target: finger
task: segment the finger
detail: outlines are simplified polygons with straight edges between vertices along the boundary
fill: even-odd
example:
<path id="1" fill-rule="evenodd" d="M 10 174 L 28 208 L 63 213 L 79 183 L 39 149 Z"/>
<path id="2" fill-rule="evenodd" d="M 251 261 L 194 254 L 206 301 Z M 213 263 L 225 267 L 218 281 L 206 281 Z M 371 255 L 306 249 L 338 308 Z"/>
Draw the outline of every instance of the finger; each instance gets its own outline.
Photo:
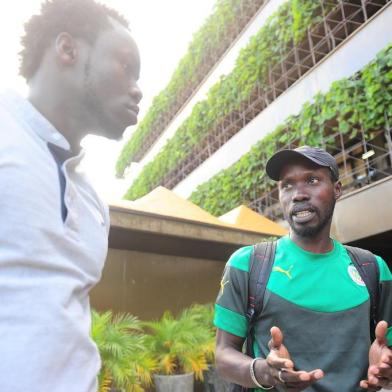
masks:
<path id="1" fill-rule="evenodd" d="M 361 388 L 366 389 L 373 391 L 378 391 L 382 388 L 381 387 L 373 386 L 366 380 L 361 380 L 360 385 Z"/>
<path id="2" fill-rule="evenodd" d="M 377 379 L 377 381 L 376 382 L 372 382 L 369 380 L 362 380 L 360 383 L 360 387 L 366 389 L 373 391 L 378 391 L 382 389 L 383 387 L 387 387 L 390 385 L 389 380 L 385 379 Z"/>
<path id="3" fill-rule="evenodd" d="M 385 347 L 384 346 L 383 351 L 381 358 L 381 362 L 384 364 L 392 366 L 392 351 L 389 347 Z"/>
<path id="4" fill-rule="evenodd" d="M 392 367 L 384 363 L 378 366 L 371 366 L 368 371 L 368 376 L 374 376 L 378 378 L 382 377 L 385 378 L 391 378 L 392 380 Z"/>
<path id="5" fill-rule="evenodd" d="M 319 380 L 320 379 L 324 377 L 324 372 L 320 369 L 316 369 L 310 372 L 309 373 L 311 377 L 311 379 Z"/>
<path id="6" fill-rule="evenodd" d="M 381 344 L 386 344 L 386 336 L 388 327 L 388 323 L 385 321 L 380 321 L 376 326 L 375 332 L 376 340 Z"/>
<path id="7" fill-rule="evenodd" d="M 279 347 L 283 342 L 283 334 L 279 328 L 275 326 L 273 326 L 270 331 L 271 335 L 272 347 L 270 348 L 279 348 Z"/>
<path id="8" fill-rule="evenodd" d="M 369 386 L 374 388 L 375 387 L 380 387 L 383 385 L 380 382 L 381 379 L 373 375 L 368 375 L 368 379 L 366 381 L 368 382 Z"/>
<path id="9" fill-rule="evenodd" d="M 281 369 L 277 373 L 277 380 L 281 383 L 293 383 L 312 382 L 316 381 L 320 379 L 324 376 L 324 373 L 321 369 L 317 369 L 310 372 L 302 371 L 296 371 L 289 369 Z"/>
<path id="10" fill-rule="evenodd" d="M 293 369 L 294 365 L 292 361 L 286 358 L 278 357 L 280 356 L 276 355 L 274 351 L 271 351 L 269 355 L 267 356 L 266 360 L 269 366 L 279 370 L 283 368 Z"/>
<path id="11" fill-rule="evenodd" d="M 284 384 L 288 383 L 293 384 L 305 382 L 307 382 L 310 380 L 310 376 L 307 372 L 301 371 L 295 371 L 291 370 L 291 371 L 285 369 L 281 369 L 280 371 L 279 369 L 277 376 L 276 375 L 277 380 L 280 384 Z"/>

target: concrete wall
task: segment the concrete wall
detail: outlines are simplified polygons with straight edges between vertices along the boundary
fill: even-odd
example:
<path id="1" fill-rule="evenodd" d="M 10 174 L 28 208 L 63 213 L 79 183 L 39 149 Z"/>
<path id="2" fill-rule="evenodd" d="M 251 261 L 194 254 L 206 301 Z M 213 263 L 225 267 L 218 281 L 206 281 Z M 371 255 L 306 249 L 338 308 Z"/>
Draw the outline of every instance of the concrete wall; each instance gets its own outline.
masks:
<path id="1" fill-rule="evenodd" d="M 91 304 L 93 308 L 101 311 L 110 309 L 114 311 L 128 312 L 144 320 L 158 318 L 164 311 L 168 309 L 176 313 L 195 302 L 200 303 L 214 302 L 219 289 L 221 276 L 225 263 L 220 261 L 173 256 L 169 256 L 125 250 L 109 249 L 109 253 L 101 282 L 91 291 Z"/>
<path id="2" fill-rule="evenodd" d="M 369 185 L 346 195 L 341 198 L 336 205 L 333 222 L 332 229 L 333 236 L 342 242 L 348 243 L 387 232 L 392 230 L 392 176 L 385 179 Z"/>

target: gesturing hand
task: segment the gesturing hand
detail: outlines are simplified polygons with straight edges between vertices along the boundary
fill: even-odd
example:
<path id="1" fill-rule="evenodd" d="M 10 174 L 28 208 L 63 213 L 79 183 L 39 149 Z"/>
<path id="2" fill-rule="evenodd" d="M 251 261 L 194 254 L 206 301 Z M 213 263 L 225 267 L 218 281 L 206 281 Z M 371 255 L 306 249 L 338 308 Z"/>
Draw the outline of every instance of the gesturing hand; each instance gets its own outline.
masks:
<path id="1" fill-rule="evenodd" d="M 287 349 L 283 343 L 283 335 L 281 331 L 278 327 L 271 327 L 271 339 L 269 343 L 270 352 L 266 359 L 266 361 L 268 368 L 262 377 L 269 385 L 280 385 L 284 387 L 286 391 L 296 392 L 304 389 L 324 376 L 323 370 L 319 369 L 313 370 L 309 372 L 305 371 L 298 371 L 294 370 L 294 364 Z"/>
<path id="2" fill-rule="evenodd" d="M 387 341 L 386 337 L 388 326 L 387 322 L 381 321 L 376 325 L 375 333 L 376 337 L 369 350 L 369 366 L 367 375 L 367 379 L 360 382 L 360 386 L 363 388 L 373 390 L 378 390 L 382 388 L 392 389 L 392 350 L 387 345 Z"/>

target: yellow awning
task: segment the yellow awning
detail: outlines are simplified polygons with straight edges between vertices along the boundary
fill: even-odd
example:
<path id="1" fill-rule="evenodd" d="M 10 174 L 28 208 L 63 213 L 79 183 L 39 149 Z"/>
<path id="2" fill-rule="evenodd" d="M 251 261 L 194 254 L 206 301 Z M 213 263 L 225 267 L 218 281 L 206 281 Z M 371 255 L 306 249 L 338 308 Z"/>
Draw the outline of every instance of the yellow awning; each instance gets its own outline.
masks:
<path id="1" fill-rule="evenodd" d="M 220 220 L 198 206 L 188 200 L 184 199 L 161 185 L 146 195 L 134 201 L 130 201 L 122 200 L 117 202 L 112 205 L 155 214 L 189 220 L 221 226 L 230 227 L 233 226 Z"/>
<path id="2" fill-rule="evenodd" d="M 242 205 L 219 217 L 219 220 L 223 221 L 223 222 L 232 224 L 238 228 L 262 233 L 274 236 L 282 236 L 287 234 L 288 230 L 279 224 L 259 214 L 247 207 Z"/>

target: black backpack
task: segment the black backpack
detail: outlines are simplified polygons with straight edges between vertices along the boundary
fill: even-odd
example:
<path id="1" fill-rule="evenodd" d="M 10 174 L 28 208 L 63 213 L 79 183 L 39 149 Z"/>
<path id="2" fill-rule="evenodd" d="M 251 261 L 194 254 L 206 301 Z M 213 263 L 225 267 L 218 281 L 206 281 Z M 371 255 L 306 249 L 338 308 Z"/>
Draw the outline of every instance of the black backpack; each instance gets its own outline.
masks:
<path id="1" fill-rule="evenodd" d="M 266 285 L 267 285 L 274 261 L 277 241 L 273 242 L 262 242 L 255 245 L 254 244 L 250 263 L 248 303 L 248 307 L 246 316 L 248 323 L 247 337 L 245 342 L 246 354 L 254 358 L 253 345 L 253 330 L 258 316 L 261 312 Z M 379 269 L 377 261 L 373 253 L 364 249 L 348 246 L 345 247 L 353 263 L 364 282 L 368 290 L 370 299 L 370 334 L 373 340 L 375 337 L 375 327 L 378 321 L 379 280 Z M 229 390 L 232 392 L 244 392 L 253 390 L 235 384 L 231 384 Z"/>

